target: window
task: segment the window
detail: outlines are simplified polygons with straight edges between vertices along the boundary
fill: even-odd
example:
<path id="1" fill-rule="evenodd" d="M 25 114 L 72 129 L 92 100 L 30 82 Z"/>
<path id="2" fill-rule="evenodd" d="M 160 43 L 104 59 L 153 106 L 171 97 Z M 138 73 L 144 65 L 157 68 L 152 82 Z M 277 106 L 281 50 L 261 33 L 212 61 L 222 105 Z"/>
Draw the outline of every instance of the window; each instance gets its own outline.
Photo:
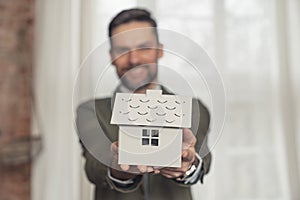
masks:
<path id="1" fill-rule="evenodd" d="M 159 146 L 159 130 L 157 129 L 142 129 L 142 146 Z"/>

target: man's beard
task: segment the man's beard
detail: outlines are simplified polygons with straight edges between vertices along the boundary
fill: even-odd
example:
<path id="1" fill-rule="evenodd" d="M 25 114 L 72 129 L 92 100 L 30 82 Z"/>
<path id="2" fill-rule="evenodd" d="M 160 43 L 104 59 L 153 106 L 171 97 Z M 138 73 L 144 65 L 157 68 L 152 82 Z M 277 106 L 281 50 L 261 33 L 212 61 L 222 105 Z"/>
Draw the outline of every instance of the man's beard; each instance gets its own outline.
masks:
<path id="1" fill-rule="evenodd" d="M 136 66 L 138 67 L 145 68 L 143 69 L 147 71 L 147 76 L 142 80 L 138 81 L 140 82 L 130 81 L 127 76 L 131 76 L 127 74 L 130 73 L 130 70 L 125 73 L 120 79 L 123 86 L 124 86 L 131 91 L 141 90 L 142 89 L 146 88 L 155 81 L 156 81 L 157 75 L 157 71 L 156 69 L 154 74 L 151 74 L 151 69 L 150 71 L 149 67 L 158 67 L 156 66 L 152 66 L 146 65 L 144 66 Z M 134 68 L 130 69 L 133 70 L 134 70 Z"/>

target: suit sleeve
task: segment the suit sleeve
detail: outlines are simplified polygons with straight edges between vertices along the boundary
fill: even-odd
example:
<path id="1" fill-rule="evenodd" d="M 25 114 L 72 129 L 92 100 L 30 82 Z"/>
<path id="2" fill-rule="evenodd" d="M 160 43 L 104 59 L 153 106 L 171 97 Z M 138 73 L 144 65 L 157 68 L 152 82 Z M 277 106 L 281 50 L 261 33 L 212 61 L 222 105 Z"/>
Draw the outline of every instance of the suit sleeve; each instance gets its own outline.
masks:
<path id="1" fill-rule="evenodd" d="M 135 191 L 139 186 L 141 182 L 141 178 L 135 179 L 134 183 L 127 187 L 123 187 L 117 184 L 110 180 L 107 174 L 108 170 L 108 167 L 93 156 L 85 146 L 86 143 L 92 144 L 92 141 L 96 143 L 102 139 L 99 136 L 99 122 L 96 116 L 94 106 L 94 102 L 88 102 L 79 106 L 77 110 L 77 116 L 76 120 L 77 130 L 80 137 L 80 142 L 82 146 L 83 152 L 82 154 L 85 158 L 85 163 L 84 167 L 88 180 L 92 183 L 97 187 L 105 189 L 112 189 L 116 190 L 120 192 L 129 193 L 127 192 Z M 110 144 L 104 144 L 108 146 L 106 149 L 109 151 Z M 110 154 L 110 152 L 105 153 L 101 152 L 103 154 Z M 96 146 L 96 144 L 90 146 Z"/>
<path id="2" fill-rule="evenodd" d="M 202 159 L 202 169 L 201 169 L 199 178 L 202 184 L 203 182 L 204 175 L 208 173 L 210 169 L 211 161 L 212 157 L 207 143 L 209 130 L 210 122 L 210 115 L 208 110 L 199 100 L 193 99 L 193 103 L 192 124 L 192 128 L 193 133 L 196 133 L 197 142 L 195 146 L 195 148 L 198 153 Z"/>

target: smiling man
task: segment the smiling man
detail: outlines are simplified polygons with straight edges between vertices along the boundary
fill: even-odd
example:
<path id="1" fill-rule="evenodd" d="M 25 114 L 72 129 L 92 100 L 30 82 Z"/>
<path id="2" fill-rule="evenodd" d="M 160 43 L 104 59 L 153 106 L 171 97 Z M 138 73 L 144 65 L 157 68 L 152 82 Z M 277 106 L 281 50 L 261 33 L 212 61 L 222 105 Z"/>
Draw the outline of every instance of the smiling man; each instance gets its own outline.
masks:
<path id="1" fill-rule="evenodd" d="M 152 28 L 157 24 L 153 21 L 145 21 L 141 20 L 133 20 L 126 22 L 119 20 L 112 21 L 109 27 L 109 33 L 111 40 L 111 50 L 110 52 L 112 63 L 115 67 L 118 75 L 121 80 L 122 84 L 132 91 L 138 92 L 142 89 L 150 89 L 154 87 L 157 80 L 157 60 L 163 56 L 162 44 L 159 43 L 155 28 Z M 130 11 L 121 13 L 116 17 L 123 19 L 122 15 L 124 15 Z M 136 13 L 141 12 L 136 10 Z"/>
<path id="2" fill-rule="evenodd" d="M 86 159 L 85 169 L 88 179 L 96 186 L 95 197 L 96 200 L 105 199 L 116 199 L 120 200 L 127 199 L 146 199 L 161 200 L 166 199 L 179 200 L 188 200 L 192 198 L 190 186 L 200 181 L 203 182 L 203 176 L 208 173 L 210 167 L 211 157 L 210 153 L 201 157 L 198 155 L 200 148 L 207 148 L 207 135 L 210 120 L 208 111 L 199 100 L 193 99 L 192 129 L 183 129 L 183 134 L 181 162 L 181 167 L 175 168 L 171 167 L 159 168 L 152 166 L 132 166 L 118 164 L 118 126 L 110 124 L 111 112 L 111 103 L 114 99 L 114 95 L 112 98 L 98 99 L 80 105 L 77 113 L 80 123 L 78 123 L 79 129 L 82 123 L 80 119 L 81 112 L 91 112 L 91 108 L 95 107 L 97 119 L 107 138 L 110 138 L 111 142 L 112 159 L 109 166 L 102 163 L 91 154 L 87 146 L 85 147 L 83 142 L 84 155 Z M 158 84 L 157 76 L 158 70 L 158 61 L 163 55 L 163 46 L 159 41 L 156 23 L 149 12 L 143 9 L 129 9 L 121 12 L 113 18 L 109 26 L 109 34 L 111 46 L 110 53 L 112 64 L 115 66 L 116 72 L 121 81 L 121 85 L 117 87 L 115 93 L 119 92 L 136 93 L 146 93 L 146 89 L 158 89 L 162 90 L 164 94 L 172 94 L 162 86 Z"/>

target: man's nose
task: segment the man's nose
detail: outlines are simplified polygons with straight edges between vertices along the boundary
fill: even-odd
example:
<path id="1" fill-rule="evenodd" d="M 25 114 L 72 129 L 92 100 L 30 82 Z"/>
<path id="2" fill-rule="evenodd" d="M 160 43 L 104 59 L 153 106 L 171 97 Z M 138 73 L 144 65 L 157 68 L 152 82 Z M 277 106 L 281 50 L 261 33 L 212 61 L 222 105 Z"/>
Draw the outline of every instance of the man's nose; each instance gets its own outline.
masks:
<path id="1" fill-rule="evenodd" d="M 135 65 L 139 64 L 140 60 L 139 56 L 139 52 L 138 51 L 140 50 L 131 50 L 129 53 L 129 61 L 131 65 Z"/>

